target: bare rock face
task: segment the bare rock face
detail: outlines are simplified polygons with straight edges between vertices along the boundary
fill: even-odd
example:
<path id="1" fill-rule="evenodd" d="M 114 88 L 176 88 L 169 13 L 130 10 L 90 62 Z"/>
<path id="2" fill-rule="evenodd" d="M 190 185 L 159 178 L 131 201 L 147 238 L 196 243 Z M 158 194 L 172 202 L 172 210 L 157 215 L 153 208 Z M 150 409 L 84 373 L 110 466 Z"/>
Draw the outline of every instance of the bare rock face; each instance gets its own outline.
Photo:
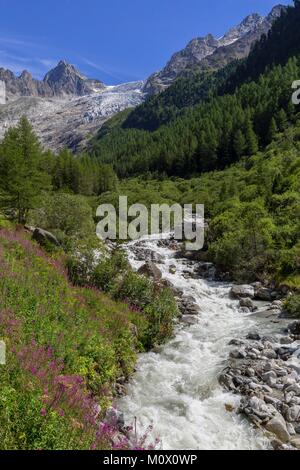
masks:
<path id="1" fill-rule="evenodd" d="M 253 43 L 260 39 L 262 35 L 268 33 L 274 21 L 278 18 L 285 7 L 281 5 L 275 6 L 267 17 L 263 17 L 256 13 L 248 16 L 238 25 L 232 28 L 222 37 L 217 39 L 210 34 L 204 37 L 193 39 L 182 51 L 175 53 L 167 64 L 162 70 L 151 75 L 145 84 L 144 91 L 150 94 L 155 94 L 162 91 L 171 85 L 176 78 L 187 74 L 191 71 L 208 71 L 217 70 L 225 66 L 236 59 L 240 59 L 247 56 Z"/>
<path id="2" fill-rule="evenodd" d="M 92 80 L 85 77 L 72 65 L 63 60 L 58 63 L 56 67 L 47 73 L 43 81 L 44 84 L 49 86 L 55 96 L 62 96 L 67 95 L 82 96 L 97 92 L 105 88 L 105 85 L 101 82 L 97 80 Z"/>
<path id="3" fill-rule="evenodd" d="M 80 151 L 86 144 L 88 138 L 96 133 L 106 120 L 117 113 L 140 104 L 144 101 L 145 97 L 141 90 L 144 82 L 134 82 L 113 87 L 105 87 L 101 90 L 84 96 L 65 95 L 61 97 L 23 96 L 16 96 L 5 104 L 0 106 L 0 140 L 2 139 L 6 130 L 10 127 L 15 126 L 22 115 L 26 115 L 45 148 L 51 149 L 55 152 L 67 147 L 74 151 Z"/>
<path id="4" fill-rule="evenodd" d="M 0 68 L 0 80 L 4 81 L 6 85 L 7 96 L 9 101 L 17 97 L 22 96 L 39 97 L 46 98 L 71 96 L 83 96 L 100 91 L 106 87 L 102 82 L 86 78 L 72 65 L 62 60 L 56 67 L 48 72 L 42 81 L 34 79 L 28 71 L 24 70 L 19 77 L 15 76 L 13 72 Z"/>

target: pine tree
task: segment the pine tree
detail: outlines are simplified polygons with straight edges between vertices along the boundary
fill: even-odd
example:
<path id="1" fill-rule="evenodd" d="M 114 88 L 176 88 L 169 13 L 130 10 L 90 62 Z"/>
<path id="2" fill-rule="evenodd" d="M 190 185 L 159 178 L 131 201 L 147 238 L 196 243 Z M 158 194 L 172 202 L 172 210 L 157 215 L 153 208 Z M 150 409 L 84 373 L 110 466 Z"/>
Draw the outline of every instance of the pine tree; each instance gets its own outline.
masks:
<path id="1" fill-rule="evenodd" d="M 276 119 L 279 131 L 283 132 L 287 127 L 288 125 L 288 120 L 286 112 L 285 113 L 284 109 L 282 109 L 278 112 L 277 117 L 277 119 Z"/>
<path id="2" fill-rule="evenodd" d="M 0 205 L 6 210 L 10 211 L 10 215 L 14 218 L 21 224 L 25 224 L 29 210 L 35 207 L 41 192 L 49 187 L 49 179 L 47 174 L 41 169 L 42 165 L 42 150 L 39 142 L 36 136 L 33 132 L 32 128 L 26 117 L 22 117 L 17 127 L 8 130 L 0 147 L 0 172 L 1 176 L 0 185 Z"/>
<path id="3" fill-rule="evenodd" d="M 246 147 L 246 140 L 244 135 L 241 130 L 238 130 L 235 135 L 234 138 L 233 145 L 234 151 L 238 159 L 244 155 Z"/>
<path id="4" fill-rule="evenodd" d="M 268 142 L 270 143 L 275 139 L 277 132 L 278 134 L 278 129 L 275 118 L 273 117 L 271 120 L 268 133 Z"/>
<path id="5" fill-rule="evenodd" d="M 258 139 L 253 129 L 253 125 L 250 119 L 248 119 L 246 123 L 246 130 L 245 134 L 246 144 L 246 151 L 248 156 L 250 156 L 256 154 L 258 150 Z"/>

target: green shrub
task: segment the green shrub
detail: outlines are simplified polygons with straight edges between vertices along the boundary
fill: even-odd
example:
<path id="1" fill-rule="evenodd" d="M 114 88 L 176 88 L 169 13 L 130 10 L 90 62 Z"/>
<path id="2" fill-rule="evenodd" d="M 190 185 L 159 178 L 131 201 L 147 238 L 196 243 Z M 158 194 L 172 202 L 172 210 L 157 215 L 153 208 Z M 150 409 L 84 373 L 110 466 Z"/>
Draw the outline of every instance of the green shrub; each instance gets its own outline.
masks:
<path id="1" fill-rule="evenodd" d="M 293 316 L 291 317 L 299 318 L 300 320 L 300 296 L 298 293 L 297 295 L 293 295 L 289 297 L 285 303 L 285 308 L 289 315 Z"/>

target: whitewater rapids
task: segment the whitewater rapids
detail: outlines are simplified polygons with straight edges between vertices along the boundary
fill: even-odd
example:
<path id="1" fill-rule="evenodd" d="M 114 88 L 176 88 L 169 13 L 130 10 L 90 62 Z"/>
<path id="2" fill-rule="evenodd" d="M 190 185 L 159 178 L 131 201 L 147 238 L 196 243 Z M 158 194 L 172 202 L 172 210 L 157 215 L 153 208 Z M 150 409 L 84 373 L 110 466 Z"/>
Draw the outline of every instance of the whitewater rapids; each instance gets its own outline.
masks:
<path id="1" fill-rule="evenodd" d="M 228 344 L 231 339 L 245 336 L 248 330 L 254 327 L 254 320 L 238 310 L 238 302 L 229 298 L 230 285 L 207 281 L 202 279 L 187 278 L 185 273 L 195 267 L 195 263 L 182 259 L 176 259 L 174 251 L 167 247 L 159 247 L 157 241 L 145 241 L 139 249 L 152 250 L 163 257 L 163 264 L 158 265 L 164 278 L 169 280 L 174 286 L 182 290 L 184 294 L 193 296 L 201 310 L 196 324 L 190 326 L 179 324 L 176 329 L 174 338 L 153 352 L 141 354 L 137 364 L 137 369 L 128 386 L 128 393 L 118 401 L 117 407 L 124 413 L 127 424 L 131 424 L 136 416 L 138 432 L 142 433 L 149 425 L 153 425 L 152 438 L 159 437 L 163 450 L 245 450 L 266 449 L 269 443 L 260 432 L 252 428 L 248 421 L 235 413 L 227 412 L 225 405 L 238 405 L 239 397 L 226 393 L 218 383 L 218 375 L 225 366 L 230 349 Z M 134 248 L 135 243 L 131 242 L 127 246 L 129 261 L 135 270 L 145 263 L 136 259 Z M 176 265 L 176 274 L 170 274 L 169 268 Z"/>

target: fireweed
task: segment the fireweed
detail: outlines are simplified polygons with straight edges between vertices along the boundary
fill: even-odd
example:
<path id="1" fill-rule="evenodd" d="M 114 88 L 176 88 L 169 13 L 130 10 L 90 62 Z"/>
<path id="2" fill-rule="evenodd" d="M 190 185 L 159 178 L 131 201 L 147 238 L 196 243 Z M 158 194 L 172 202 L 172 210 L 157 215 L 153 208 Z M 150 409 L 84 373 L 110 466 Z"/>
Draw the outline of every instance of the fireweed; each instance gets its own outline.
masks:
<path id="1" fill-rule="evenodd" d="M 69 283 L 61 266 L 45 254 L 39 247 L 28 240 L 25 233 L 0 230 L 0 336 L 7 342 L 8 358 L 7 365 L 0 370 L 3 375 L 1 390 L 14 387 L 25 404 L 32 397 L 34 408 L 27 412 L 27 404 L 23 412 L 12 413 L 12 421 L 15 415 L 21 422 L 7 422 L 9 436 L 13 435 L 11 447 L 17 446 L 23 418 L 28 441 L 39 447 L 39 435 L 31 437 L 31 419 L 36 415 L 35 433 L 42 433 L 49 428 L 50 443 L 54 416 L 63 421 L 55 421 L 56 431 L 60 437 L 60 427 L 67 426 L 68 432 L 66 437 L 62 436 L 56 442 L 63 438 L 65 447 L 99 449 L 142 449 L 158 447 L 158 440 L 149 445 L 151 429 L 139 438 L 135 426 L 130 426 L 120 432 L 116 423 L 105 422 L 105 410 L 110 400 L 112 386 L 118 375 L 127 375 L 134 365 L 134 348 L 135 340 L 131 332 L 131 321 L 138 325 L 143 321 L 143 314 L 130 305 L 116 303 L 95 288 L 75 288 Z M 93 357 L 94 370 L 89 362 L 81 363 Z M 10 448 L 3 440 L 2 448 Z M 0 412 L 3 404 L 0 393 Z M 87 371 L 80 374 L 81 368 Z"/>

